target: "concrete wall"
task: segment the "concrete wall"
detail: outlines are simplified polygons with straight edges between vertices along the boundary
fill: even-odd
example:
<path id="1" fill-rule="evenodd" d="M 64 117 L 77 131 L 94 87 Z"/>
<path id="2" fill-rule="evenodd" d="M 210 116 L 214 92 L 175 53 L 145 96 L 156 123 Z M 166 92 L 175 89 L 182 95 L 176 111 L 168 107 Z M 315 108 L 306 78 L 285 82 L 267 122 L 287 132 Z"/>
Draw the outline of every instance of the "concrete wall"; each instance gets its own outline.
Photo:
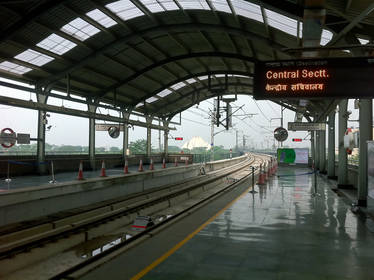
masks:
<path id="1" fill-rule="evenodd" d="M 8 161 L 11 161 L 10 166 L 10 177 L 28 175 L 37 175 L 36 156 L 0 156 L 0 177 L 7 177 Z M 83 161 L 83 166 L 84 170 L 90 170 L 90 164 L 88 155 L 46 155 L 46 162 L 48 162 L 48 172 L 50 172 L 50 161 L 54 161 L 54 167 L 55 173 L 73 171 L 77 171 L 79 166 L 80 161 Z M 98 154 L 96 157 L 96 164 L 97 168 L 101 168 L 101 161 L 105 160 L 106 168 L 110 168 L 122 166 L 124 164 L 122 155 L 118 154 Z M 188 158 L 189 163 L 193 162 L 193 154 L 177 154 L 175 155 L 171 154 L 166 158 L 166 162 L 174 162 L 176 157 L 179 163 L 185 163 L 185 160 L 180 158 Z M 128 157 L 129 165 L 138 165 L 141 158 L 144 164 L 148 164 L 150 162 L 150 158 L 143 155 L 132 155 Z M 151 157 L 155 163 L 161 163 L 164 156 L 163 154 L 156 154 L 151 156 Z M 19 165 L 15 162 L 24 163 Z"/>
<path id="2" fill-rule="evenodd" d="M 32 219 L 79 207 L 86 206 L 95 203 L 145 191 L 146 190 L 180 182 L 185 179 L 198 176 L 200 173 L 200 164 L 169 168 L 117 176 L 113 176 L 105 178 L 97 178 L 45 186 L 41 187 L 33 187 L 0 193 L 0 226 L 8 224 Z M 209 169 L 215 170 L 243 161 L 244 157 L 227 160 L 209 163 Z"/>

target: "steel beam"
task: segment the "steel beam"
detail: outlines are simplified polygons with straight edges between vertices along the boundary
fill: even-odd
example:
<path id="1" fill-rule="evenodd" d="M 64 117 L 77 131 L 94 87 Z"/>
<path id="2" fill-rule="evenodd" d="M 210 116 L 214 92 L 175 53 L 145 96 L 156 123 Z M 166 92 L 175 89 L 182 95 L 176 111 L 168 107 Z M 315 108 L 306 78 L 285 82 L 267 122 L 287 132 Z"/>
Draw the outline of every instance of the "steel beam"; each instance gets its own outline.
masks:
<path id="1" fill-rule="evenodd" d="M 367 206 L 368 184 L 368 150 L 367 141 L 372 141 L 373 137 L 373 122 L 372 99 L 360 99 L 359 104 L 359 118 L 360 136 L 359 147 L 358 186 L 358 205 L 366 207 Z"/>
<path id="2" fill-rule="evenodd" d="M 146 154 L 148 157 L 151 156 L 152 141 L 151 126 L 153 118 L 151 117 L 146 117 L 147 129 L 147 136 L 146 141 L 147 145 Z"/>
<path id="3" fill-rule="evenodd" d="M 46 114 L 46 110 L 40 110 L 39 108 L 38 113 L 38 121 L 37 142 L 37 165 L 38 173 L 41 175 L 45 174 L 47 170 L 47 168 L 45 164 L 45 133 L 47 118 Z M 48 96 L 44 94 L 41 88 L 37 88 L 37 97 L 38 103 L 43 104 L 45 105 L 47 101 Z"/>
<path id="4" fill-rule="evenodd" d="M 95 148 L 95 127 L 96 119 L 92 117 L 90 117 L 89 120 L 89 154 L 90 166 L 92 170 L 96 170 Z M 93 115 L 95 115 L 97 107 L 93 105 L 88 104 L 88 112 L 89 112 Z"/>
<path id="5" fill-rule="evenodd" d="M 51 112 L 68 115 L 87 118 L 95 118 L 100 120 L 111 121 L 111 122 L 124 123 L 123 118 L 108 115 L 100 114 L 94 114 L 90 112 L 73 109 L 51 105 L 39 103 L 40 102 L 33 102 L 12 98 L 8 97 L 0 96 L 0 104 L 18 107 L 31 109 Z M 129 120 L 129 124 L 142 127 L 147 127 L 147 124 L 141 121 Z M 151 129 L 159 129 L 164 130 L 164 127 L 162 126 L 151 124 Z M 177 130 L 174 128 L 169 126 L 168 130 Z"/>

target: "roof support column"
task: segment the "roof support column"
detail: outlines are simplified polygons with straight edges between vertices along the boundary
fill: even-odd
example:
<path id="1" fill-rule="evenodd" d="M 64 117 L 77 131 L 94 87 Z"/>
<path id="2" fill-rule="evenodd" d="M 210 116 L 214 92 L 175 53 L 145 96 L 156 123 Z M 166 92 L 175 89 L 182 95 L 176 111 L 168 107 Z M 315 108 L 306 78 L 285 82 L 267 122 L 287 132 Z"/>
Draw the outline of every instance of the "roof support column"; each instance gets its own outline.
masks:
<path id="1" fill-rule="evenodd" d="M 170 130 L 166 129 L 164 131 L 164 156 L 167 157 L 168 153 L 168 143 L 169 135 L 169 131 Z M 165 120 L 163 122 L 164 127 L 166 128 L 168 127 L 170 122 Z"/>
<path id="2" fill-rule="evenodd" d="M 315 168 L 318 169 L 319 169 L 320 165 L 320 150 L 319 145 L 320 147 L 320 131 L 315 131 Z"/>
<path id="3" fill-rule="evenodd" d="M 319 133 L 320 138 L 319 149 L 319 167 L 320 173 L 325 174 L 326 174 L 326 132 L 325 130 L 321 130 Z M 326 123 L 326 119 L 323 119 L 322 122 Z"/>
<path id="4" fill-rule="evenodd" d="M 47 112 L 45 111 L 38 110 L 38 118 L 37 149 L 37 169 L 39 174 L 41 175 L 46 173 L 47 171 L 46 165 L 44 164 L 45 160 L 45 142 L 47 118 Z M 47 103 L 48 96 L 46 92 L 45 92 L 39 87 L 37 87 L 37 93 L 36 91 L 37 101 L 38 103 L 45 104 Z"/>
<path id="5" fill-rule="evenodd" d="M 152 122 L 153 118 L 151 117 L 146 117 L 147 129 L 147 145 L 146 154 L 148 157 L 151 156 L 151 129 L 150 124 L 152 124 Z"/>
<path id="6" fill-rule="evenodd" d="M 343 99 L 339 104 L 339 113 L 338 118 L 339 116 L 338 122 L 339 120 L 338 140 L 339 144 L 338 167 L 338 188 L 347 185 L 347 155 L 346 150 L 344 147 L 344 137 L 347 127 L 347 109 L 348 101 L 347 99 Z"/>
<path id="7" fill-rule="evenodd" d="M 130 111 L 123 111 L 122 114 L 124 120 L 123 127 L 123 154 L 122 152 L 123 159 L 123 161 L 128 154 L 127 153 L 129 145 L 129 125 L 128 121 L 130 117 Z"/>
<path id="8" fill-rule="evenodd" d="M 336 179 L 335 172 L 335 117 L 336 113 L 334 109 L 329 115 L 328 118 L 328 172 L 327 174 L 329 179 Z"/>
<path id="9" fill-rule="evenodd" d="M 89 118 L 89 156 L 90 166 L 92 170 L 95 170 L 96 166 L 95 149 L 95 118 Z M 97 106 L 90 104 L 88 104 L 88 111 L 91 113 L 96 113 Z"/>
<path id="10" fill-rule="evenodd" d="M 316 162 L 315 161 L 315 132 L 313 131 L 310 132 L 311 138 L 311 155 L 312 163 Z"/>
<path id="11" fill-rule="evenodd" d="M 372 128 L 373 124 L 372 117 L 373 117 L 372 106 L 372 99 L 360 99 L 359 108 L 359 124 L 360 130 L 359 153 L 359 165 L 358 188 L 358 205 L 366 207 L 367 206 L 368 184 L 368 163 L 367 156 L 368 150 L 367 141 L 371 141 L 373 138 Z"/>

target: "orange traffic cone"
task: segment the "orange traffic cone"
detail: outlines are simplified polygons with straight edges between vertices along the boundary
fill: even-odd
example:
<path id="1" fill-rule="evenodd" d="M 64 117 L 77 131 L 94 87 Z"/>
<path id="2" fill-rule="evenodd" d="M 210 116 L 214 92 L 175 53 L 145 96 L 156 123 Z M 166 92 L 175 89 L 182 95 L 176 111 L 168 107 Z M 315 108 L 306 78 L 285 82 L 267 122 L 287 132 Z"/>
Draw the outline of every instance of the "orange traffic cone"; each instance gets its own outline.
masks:
<path id="1" fill-rule="evenodd" d="M 128 168 L 128 162 L 129 161 L 125 160 L 124 170 L 124 174 L 128 174 L 129 173 Z"/>
<path id="2" fill-rule="evenodd" d="M 162 167 L 162 168 L 166 168 L 166 165 L 165 158 L 163 158 Z"/>
<path id="3" fill-rule="evenodd" d="M 149 170 L 154 170 L 154 166 L 153 159 L 150 159 L 150 165 Z"/>
<path id="4" fill-rule="evenodd" d="M 140 160 L 139 165 L 138 171 L 141 172 L 145 171 L 144 170 L 143 168 L 143 164 L 142 160 Z"/>
<path id="5" fill-rule="evenodd" d="M 101 172 L 100 177 L 108 177 L 106 175 L 105 164 L 104 159 L 102 162 Z"/>
<path id="6" fill-rule="evenodd" d="M 175 159 L 174 166 L 177 167 L 178 165 L 177 157 L 175 157 Z"/>
<path id="7" fill-rule="evenodd" d="M 77 180 L 84 180 L 83 173 L 83 163 L 81 160 L 80 162 L 78 176 Z"/>
<path id="8" fill-rule="evenodd" d="M 261 185 L 265 183 L 264 180 L 264 176 L 262 170 L 262 164 L 260 164 L 260 170 L 258 180 L 258 184 Z"/>

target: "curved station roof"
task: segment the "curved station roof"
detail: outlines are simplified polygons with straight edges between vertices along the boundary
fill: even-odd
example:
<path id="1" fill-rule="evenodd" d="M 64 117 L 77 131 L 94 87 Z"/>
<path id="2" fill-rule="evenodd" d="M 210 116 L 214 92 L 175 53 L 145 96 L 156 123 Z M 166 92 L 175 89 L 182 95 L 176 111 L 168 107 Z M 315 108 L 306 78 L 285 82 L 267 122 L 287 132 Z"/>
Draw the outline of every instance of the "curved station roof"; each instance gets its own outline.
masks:
<path id="1" fill-rule="evenodd" d="M 253 94 L 254 62 L 259 61 L 286 59 L 300 57 L 300 49 L 303 39 L 304 1 L 294 0 L 287 1 L 203 0 L 127 0 L 111 1 L 89 0 L 51 0 L 17 1 L 0 2 L 0 27 L 1 31 L 0 58 L 0 77 L 26 82 L 46 91 L 51 89 L 64 91 L 123 109 L 133 109 L 144 114 L 167 118 L 201 101 L 217 95 L 232 94 Z M 371 1 L 342 1 L 326 0 L 323 8 L 326 12 L 318 56 L 358 56 L 370 50 L 374 19 L 370 14 Z M 332 104 L 322 101 L 311 101 L 303 112 L 318 110 Z M 298 101 L 284 100 L 277 102 L 297 111 L 299 105 Z"/>

